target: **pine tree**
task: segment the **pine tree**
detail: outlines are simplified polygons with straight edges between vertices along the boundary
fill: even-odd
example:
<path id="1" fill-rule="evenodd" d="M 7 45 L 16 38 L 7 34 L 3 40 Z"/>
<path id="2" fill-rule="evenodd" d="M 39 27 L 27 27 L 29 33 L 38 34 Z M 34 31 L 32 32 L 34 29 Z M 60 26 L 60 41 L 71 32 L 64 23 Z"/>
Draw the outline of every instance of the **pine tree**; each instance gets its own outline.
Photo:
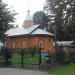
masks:
<path id="1" fill-rule="evenodd" d="M 75 0 L 70 0 L 65 3 L 67 3 L 66 10 L 67 11 L 66 16 L 66 22 L 65 25 L 66 23 L 67 32 L 71 39 L 74 40 L 75 40 L 75 32 L 74 34 L 75 30 Z"/>
<path id="2" fill-rule="evenodd" d="M 53 16 L 54 17 L 54 21 L 53 25 L 55 26 L 56 30 L 56 36 L 57 40 L 74 40 L 75 38 L 74 34 L 75 35 L 74 31 L 75 33 L 75 1 L 73 0 L 46 0 L 45 9 L 45 10 L 49 16 L 50 13 L 52 17 Z M 52 21 L 51 19 L 50 21 Z"/>
<path id="3" fill-rule="evenodd" d="M 46 2 L 47 2 L 45 7 L 46 13 L 47 11 L 49 16 L 51 13 L 51 20 L 49 21 L 52 21 L 53 16 L 54 18 L 53 22 L 54 21 L 55 22 L 51 23 L 54 28 L 53 31 L 54 29 L 54 33 L 56 30 L 56 35 L 55 33 L 57 40 L 64 40 L 61 38 L 63 34 L 63 17 L 62 19 L 63 15 L 63 7 L 64 9 L 62 2 L 62 0 L 46 0 Z"/>

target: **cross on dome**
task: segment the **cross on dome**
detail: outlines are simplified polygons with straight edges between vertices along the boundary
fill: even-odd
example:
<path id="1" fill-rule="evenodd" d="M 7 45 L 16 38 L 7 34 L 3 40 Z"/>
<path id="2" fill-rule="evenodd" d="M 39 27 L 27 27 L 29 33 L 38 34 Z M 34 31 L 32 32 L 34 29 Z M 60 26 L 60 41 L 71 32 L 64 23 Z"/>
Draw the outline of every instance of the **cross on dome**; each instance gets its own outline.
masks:
<path id="1" fill-rule="evenodd" d="M 31 21 L 32 21 L 32 18 L 30 14 L 30 10 L 27 11 L 26 19 L 24 20 Z"/>
<path id="2" fill-rule="evenodd" d="M 29 0 L 28 1 L 28 9 L 27 14 L 22 26 L 25 28 L 28 28 L 32 26 L 33 24 L 33 20 L 30 13 L 29 6 Z"/>
<path id="3" fill-rule="evenodd" d="M 31 27 L 33 24 L 33 20 L 30 14 L 30 10 L 27 11 L 26 19 L 24 21 L 22 26 L 25 28 Z"/>

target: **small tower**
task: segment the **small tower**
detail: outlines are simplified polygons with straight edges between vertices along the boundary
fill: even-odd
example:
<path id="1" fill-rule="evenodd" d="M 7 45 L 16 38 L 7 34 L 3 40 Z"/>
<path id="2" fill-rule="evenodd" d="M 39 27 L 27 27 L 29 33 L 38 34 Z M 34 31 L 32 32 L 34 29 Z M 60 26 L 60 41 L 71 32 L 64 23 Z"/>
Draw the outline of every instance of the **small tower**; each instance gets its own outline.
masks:
<path id="1" fill-rule="evenodd" d="M 31 27 L 33 25 L 33 21 L 30 14 L 30 11 L 28 9 L 27 14 L 25 21 L 24 21 L 22 26 L 25 28 Z"/>

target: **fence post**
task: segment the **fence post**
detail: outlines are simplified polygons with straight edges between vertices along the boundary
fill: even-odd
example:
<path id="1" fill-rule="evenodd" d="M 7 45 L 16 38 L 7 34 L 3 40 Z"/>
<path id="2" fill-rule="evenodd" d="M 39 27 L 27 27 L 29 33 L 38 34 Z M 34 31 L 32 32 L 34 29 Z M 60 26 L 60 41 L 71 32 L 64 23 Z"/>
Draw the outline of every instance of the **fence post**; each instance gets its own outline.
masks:
<path id="1" fill-rule="evenodd" d="M 41 64 L 41 48 L 39 48 L 39 55 L 40 53 L 39 58 L 39 68 Z"/>
<path id="2" fill-rule="evenodd" d="M 7 49 L 5 49 L 5 65 L 7 68 L 8 64 L 8 60 Z"/>
<path id="3" fill-rule="evenodd" d="M 24 54 L 24 52 L 22 48 L 21 51 L 21 61 L 22 69 L 24 65 L 23 66 L 24 62 L 23 60 Z"/>

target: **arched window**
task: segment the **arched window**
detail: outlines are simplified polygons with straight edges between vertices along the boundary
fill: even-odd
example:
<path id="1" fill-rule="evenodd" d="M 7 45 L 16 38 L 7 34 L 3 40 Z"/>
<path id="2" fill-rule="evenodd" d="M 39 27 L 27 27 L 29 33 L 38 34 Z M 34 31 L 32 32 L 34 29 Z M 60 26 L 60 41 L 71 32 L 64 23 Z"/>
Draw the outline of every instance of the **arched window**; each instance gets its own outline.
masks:
<path id="1" fill-rule="evenodd" d="M 44 40 L 39 40 L 39 48 L 44 48 Z"/>
<path id="2" fill-rule="evenodd" d="M 22 44 L 23 48 L 26 48 L 26 41 L 23 41 L 23 46 Z"/>
<path id="3" fill-rule="evenodd" d="M 12 44 L 13 48 L 14 50 L 16 46 L 15 42 L 14 41 Z"/>

